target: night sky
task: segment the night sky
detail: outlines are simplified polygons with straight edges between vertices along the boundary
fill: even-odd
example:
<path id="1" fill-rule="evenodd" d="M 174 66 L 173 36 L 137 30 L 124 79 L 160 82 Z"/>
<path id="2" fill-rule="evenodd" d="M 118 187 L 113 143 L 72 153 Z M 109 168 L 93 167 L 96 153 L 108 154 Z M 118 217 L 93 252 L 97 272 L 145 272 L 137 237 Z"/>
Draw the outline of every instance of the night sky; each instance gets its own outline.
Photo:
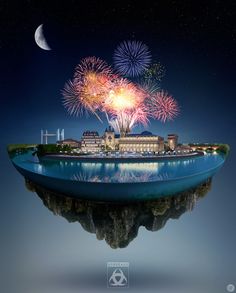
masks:
<path id="1" fill-rule="evenodd" d="M 236 268 L 235 256 L 236 238 L 235 230 L 236 214 L 235 180 L 236 144 L 235 134 L 236 58 L 236 1 L 143 1 L 139 4 L 134 1 L 110 1 L 109 5 L 102 1 L 1 1 L 0 2 L 0 90 L 1 98 L 0 117 L 1 121 L 0 172 L 1 201 L 0 214 L 1 247 L 0 251 L 1 267 L 0 292 L 84 292 L 106 292 L 106 261 L 130 261 L 130 292 L 226 293 L 226 286 L 231 283 L 236 286 L 235 274 Z M 199 203 L 191 213 L 186 213 L 178 220 L 170 220 L 164 228 L 157 232 L 151 232 L 141 227 L 137 238 L 125 249 L 113 250 L 103 241 L 98 241 L 94 234 L 86 232 L 79 223 L 69 223 L 63 218 L 50 213 L 35 193 L 29 191 L 25 188 L 24 179 L 12 165 L 6 150 L 6 145 L 12 143 L 40 143 L 40 128 L 54 131 L 58 128 L 65 128 L 65 138 L 80 138 L 84 130 L 98 130 L 101 135 L 108 124 L 102 124 L 94 117 L 70 117 L 63 108 L 61 91 L 66 81 L 72 78 L 75 66 L 80 62 L 81 58 L 94 55 L 103 59 L 112 65 L 112 54 L 122 40 L 140 40 L 148 46 L 155 61 L 162 62 L 167 71 L 161 86 L 176 98 L 181 108 L 181 114 L 175 121 L 164 124 L 151 120 L 148 130 L 165 137 L 170 133 L 178 133 L 182 142 L 221 142 L 230 144 L 231 151 L 222 169 L 214 176 L 211 190 Z M 35 30 L 43 22 L 45 36 L 52 50 L 46 51 L 39 48 L 34 41 Z M 137 128 L 134 132 L 140 132 L 143 128 Z"/>
<path id="2" fill-rule="evenodd" d="M 98 130 L 101 135 L 108 124 L 101 124 L 94 116 L 75 118 L 68 115 L 62 105 L 61 92 L 66 81 L 72 77 L 74 69 L 81 58 L 94 55 L 103 59 L 112 65 L 112 56 L 117 45 L 124 40 L 139 40 L 147 44 L 155 61 L 160 61 L 166 68 L 167 73 L 162 82 L 162 87 L 174 96 L 180 104 L 182 114 L 173 122 L 161 123 L 157 121 L 150 121 L 149 130 L 166 137 L 167 133 L 179 133 L 181 142 L 219 142 L 232 143 L 234 138 L 235 108 L 236 23 L 236 4 L 232 1 L 157 1 L 140 3 L 115 1 L 106 4 L 102 1 L 61 1 L 57 3 L 45 1 L 1 1 L 0 7 L 1 19 L 0 31 L 1 69 L 1 118 L 4 129 L 4 143 L 40 142 L 40 128 L 53 131 L 59 128 L 65 128 L 65 137 L 79 138 L 84 130 Z M 43 22 L 45 36 L 52 50 L 46 51 L 39 48 L 34 41 L 34 31 Z M 137 127 L 136 133 L 144 129 Z"/>
<path id="3" fill-rule="evenodd" d="M 56 4 L 43 1 L 1 1 L 1 37 L 0 41 L 1 53 L 1 94 L 2 98 L 1 117 L 7 138 L 6 143 L 39 142 L 41 128 L 52 131 L 58 128 L 65 128 L 66 137 L 80 138 L 83 129 L 97 129 L 102 133 L 107 124 L 103 125 L 92 116 L 87 119 L 70 117 L 62 106 L 61 91 L 66 81 L 71 78 L 75 67 L 83 57 L 94 55 L 104 59 L 111 65 L 114 49 L 122 40 L 140 40 L 148 45 L 154 60 L 159 61 L 166 67 L 167 72 L 162 83 L 162 88 L 167 90 L 180 102 L 181 114 L 175 121 L 164 124 L 152 120 L 148 130 L 164 136 L 171 132 L 177 132 L 182 142 L 190 141 L 231 142 L 234 121 L 235 71 L 235 45 L 236 37 L 235 14 L 236 5 L 231 1 L 196 1 L 156 1 L 138 4 L 117 2 L 109 5 L 99 1 L 68 1 L 62 1 Z M 39 48 L 34 41 L 34 31 L 43 22 L 45 35 L 53 51 L 46 51 Z M 136 129 L 137 132 L 143 129 Z"/>

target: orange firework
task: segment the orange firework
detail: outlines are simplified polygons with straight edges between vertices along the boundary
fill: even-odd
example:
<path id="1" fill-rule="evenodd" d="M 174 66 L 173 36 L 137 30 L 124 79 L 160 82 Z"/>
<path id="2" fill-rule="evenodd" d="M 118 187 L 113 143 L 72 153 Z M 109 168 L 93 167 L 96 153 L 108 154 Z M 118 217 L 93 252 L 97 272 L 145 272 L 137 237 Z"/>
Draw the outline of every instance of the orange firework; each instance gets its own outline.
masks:
<path id="1" fill-rule="evenodd" d="M 150 82 L 147 87 L 143 88 L 139 85 L 131 82 L 127 79 L 114 74 L 110 66 L 104 61 L 95 57 L 88 57 L 81 60 L 80 64 L 77 65 L 73 80 L 68 82 L 62 92 L 63 96 L 63 103 L 70 115 L 78 115 L 89 112 L 93 114 L 102 122 L 102 117 L 106 116 L 108 123 L 122 136 L 128 133 L 138 124 L 146 125 L 149 121 L 149 117 L 163 122 L 174 119 L 179 113 L 179 107 L 176 100 L 165 91 L 157 91 L 156 87 L 149 88 Z M 154 72 L 148 74 L 148 81 L 150 81 Z"/>
<path id="2" fill-rule="evenodd" d="M 105 61 L 95 57 L 86 57 L 77 65 L 74 76 L 74 79 L 66 85 L 64 91 L 62 92 L 64 98 L 63 103 L 66 108 L 71 115 L 79 115 L 85 112 L 90 112 L 94 114 L 101 122 L 101 120 L 97 113 L 98 110 L 102 111 L 102 106 L 104 101 L 104 97 L 108 95 L 107 94 L 109 89 L 110 80 L 112 75 L 112 71 Z"/>
<path id="3" fill-rule="evenodd" d="M 101 107 L 104 101 L 104 97 L 108 94 L 109 88 L 109 77 L 103 74 L 101 74 L 93 72 L 88 72 L 84 77 L 84 79 L 82 87 L 78 86 L 80 93 L 80 97 L 86 108 L 91 108 L 95 110 L 100 109 L 101 111 Z"/>
<path id="4" fill-rule="evenodd" d="M 108 94 L 105 100 L 105 104 L 104 106 L 108 112 L 115 114 L 122 112 L 126 112 L 136 108 L 140 106 L 143 102 L 145 98 L 145 92 L 127 80 L 122 78 L 117 78 L 112 83 Z"/>
<path id="5" fill-rule="evenodd" d="M 147 95 L 143 90 L 134 84 L 125 79 L 117 78 L 112 84 L 111 88 L 106 98 L 104 103 L 104 107 L 107 113 L 111 115 L 110 119 L 107 114 L 108 121 L 113 128 L 122 135 L 129 133 L 134 126 L 139 123 L 144 124 L 148 122 L 146 107 L 144 101 Z"/>

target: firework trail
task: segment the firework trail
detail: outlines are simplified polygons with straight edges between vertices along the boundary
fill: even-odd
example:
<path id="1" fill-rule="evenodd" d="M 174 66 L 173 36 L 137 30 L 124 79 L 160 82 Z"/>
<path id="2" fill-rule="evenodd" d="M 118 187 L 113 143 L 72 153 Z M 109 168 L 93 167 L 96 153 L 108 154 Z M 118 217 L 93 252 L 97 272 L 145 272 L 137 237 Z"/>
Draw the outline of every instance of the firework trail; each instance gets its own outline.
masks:
<path id="1" fill-rule="evenodd" d="M 157 119 L 163 122 L 165 122 L 168 120 L 172 120 L 177 116 L 178 116 L 180 112 L 179 107 L 176 100 L 170 95 L 166 92 L 162 91 L 158 92 L 149 98 L 147 106 L 149 109 L 149 113 L 152 118 Z"/>
<path id="2" fill-rule="evenodd" d="M 130 82 L 125 79 L 117 79 L 112 88 L 106 100 L 105 101 L 104 106 L 108 114 L 107 117 L 109 124 L 118 132 L 123 136 L 125 134 L 130 132 L 133 127 L 137 124 L 147 124 L 148 120 L 147 116 L 148 112 L 147 108 L 144 102 L 146 95 L 145 91 L 139 87 Z"/>
<path id="3" fill-rule="evenodd" d="M 147 46 L 141 42 L 139 41 L 125 41 L 121 43 L 120 43 L 114 53 L 114 57 L 113 58 L 115 67 L 119 73 L 125 76 L 132 76 L 132 77 L 140 75 L 145 69 L 147 69 L 151 61 L 151 55 Z"/>
<path id="4" fill-rule="evenodd" d="M 147 112 L 146 110 L 140 107 L 127 112 L 120 112 L 115 115 L 108 121 L 110 125 L 114 128 L 115 131 L 121 134 L 121 136 L 125 136 L 127 134 L 131 132 L 132 128 L 136 126 L 138 124 L 147 125 L 149 121 L 148 119 Z"/>
<path id="5" fill-rule="evenodd" d="M 77 116 L 82 114 L 83 112 L 83 104 L 82 104 L 78 94 L 74 83 L 72 82 L 74 81 L 69 80 L 65 85 L 64 89 L 62 90 L 63 100 L 63 104 L 64 106 L 70 114 L 70 115 L 74 115 Z"/>
<path id="6" fill-rule="evenodd" d="M 161 90 L 161 88 L 160 83 L 158 83 L 152 80 L 148 79 L 141 78 L 139 82 L 140 85 L 147 94 L 149 96 L 150 96 Z"/>

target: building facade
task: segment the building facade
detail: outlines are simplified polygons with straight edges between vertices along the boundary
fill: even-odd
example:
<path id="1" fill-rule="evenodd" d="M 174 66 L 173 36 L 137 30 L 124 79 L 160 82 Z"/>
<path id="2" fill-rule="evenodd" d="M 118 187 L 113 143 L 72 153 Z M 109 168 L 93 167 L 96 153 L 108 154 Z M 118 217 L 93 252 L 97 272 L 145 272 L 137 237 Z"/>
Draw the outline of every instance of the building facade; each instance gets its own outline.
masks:
<path id="1" fill-rule="evenodd" d="M 152 134 L 151 132 L 145 131 L 140 134 L 128 134 L 124 137 L 119 138 L 119 151 L 124 152 L 157 152 L 164 151 L 164 138 L 160 136 Z"/>
<path id="2" fill-rule="evenodd" d="M 171 150 L 175 150 L 178 145 L 178 135 L 174 134 L 168 134 L 168 139 L 167 137 L 168 141 L 168 146 Z"/>
<path id="3" fill-rule="evenodd" d="M 160 136 L 155 135 L 148 131 L 145 131 L 140 134 L 126 134 L 126 136 L 122 136 L 115 134 L 114 130 L 110 127 L 105 130 L 103 137 L 99 135 L 97 131 L 85 131 L 81 139 L 81 148 L 82 152 L 93 153 L 97 153 L 104 150 L 109 151 L 132 152 L 142 153 L 147 152 L 156 153 L 164 151 L 164 138 Z M 168 136 L 168 145 L 171 150 L 175 150 L 177 148 L 178 140 L 178 135 L 172 134 Z"/>
<path id="4" fill-rule="evenodd" d="M 117 143 L 115 134 L 114 129 L 109 126 L 110 127 L 106 128 L 104 135 L 104 142 L 105 150 L 115 150 L 116 148 Z"/>
<path id="5" fill-rule="evenodd" d="M 81 150 L 84 152 L 91 152 L 93 153 L 101 151 L 102 147 L 102 139 L 99 135 L 97 131 L 85 131 L 83 134 L 82 138 L 81 136 Z"/>

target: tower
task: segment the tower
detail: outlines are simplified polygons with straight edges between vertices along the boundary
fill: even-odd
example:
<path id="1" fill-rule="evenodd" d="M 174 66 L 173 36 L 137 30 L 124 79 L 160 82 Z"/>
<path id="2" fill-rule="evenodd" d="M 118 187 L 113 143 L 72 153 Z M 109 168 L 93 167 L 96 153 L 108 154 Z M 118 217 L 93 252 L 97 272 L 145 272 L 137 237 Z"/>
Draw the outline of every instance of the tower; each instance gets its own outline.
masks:
<path id="1" fill-rule="evenodd" d="M 178 142 L 178 135 L 174 134 L 168 134 L 168 145 L 171 150 L 175 150 L 176 146 L 177 148 Z"/>
<path id="2" fill-rule="evenodd" d="M 104 139 L 105 145 L 105 149 L 115 150 L 115 134 L 114 129 L 110 126 L 105 130 Z"/>

